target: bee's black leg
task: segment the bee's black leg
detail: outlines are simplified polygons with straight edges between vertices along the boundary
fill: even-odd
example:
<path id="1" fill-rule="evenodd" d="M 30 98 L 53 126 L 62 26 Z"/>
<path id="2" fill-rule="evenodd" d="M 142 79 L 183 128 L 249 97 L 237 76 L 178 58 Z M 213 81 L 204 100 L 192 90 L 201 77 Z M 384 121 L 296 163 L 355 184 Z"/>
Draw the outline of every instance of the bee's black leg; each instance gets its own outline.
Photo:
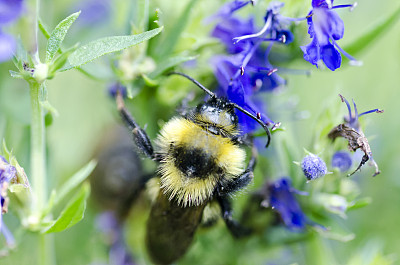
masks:
<path id="1" fill-rule="evenodd" d="M 234 237 L 239 238 L 250 235 L 252 230 L 248 228 L 243 226 L 237 221 L 232 218 L 232 208 L 231 203 L 227 197 L 225 196 L 217 196 L 217 199 L 221 208 L 221 213 L 224 220 L 228 228 Z"/>
<path id="2" fill-rule="evenodd" d="M 235 192 L 240 190 L 247 186 L 253 179 L 254 177 L 253 173 L 256 163 L 256 151 L 254 147 L 253 149 L 252 156 L 250 160 L 247 168 L 242 174 L 238 176 L 230 182 L 226 184 L 222 187 L 219 187 L 217 190 L 218 194 L 222 196 L 228 195 Z"/>
<path id="3" fill-rule="evenodd" d="M 158 161 L 159 159 L 154 152 L 153 147 L 149 138 L 145 131 L 138 125 L 129 112 L 126 108 L 121 93 L 117 92 L 116 99 L 117 107 L 123 120 L 126 125 L 131 131 L 134 141 L 137 147 L 142 153 L 148 157 L 153 160 Z"/>

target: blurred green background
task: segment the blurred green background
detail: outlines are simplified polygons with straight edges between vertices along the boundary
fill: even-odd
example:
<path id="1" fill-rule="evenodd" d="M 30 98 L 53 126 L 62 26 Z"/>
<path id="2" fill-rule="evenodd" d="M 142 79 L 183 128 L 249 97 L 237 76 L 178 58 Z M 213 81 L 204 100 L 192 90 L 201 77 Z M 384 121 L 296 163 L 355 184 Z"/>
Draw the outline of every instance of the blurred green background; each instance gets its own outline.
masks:
<path id="1" fill-rule="evenodd" d="M 334 72 L 318 70 L 300 59 L 289 66 L 298 69 L 312 69 L 312 76 L 286 74 L 288 85 L 282 91 L 270 95 L 271 116 L 285 112 L 285 101 L 293 100 L 298 103 L 297 110 L 307 114 L 307 119 L 280 121 L 292 124 L 299 154 L 310 145 L 313 128 L 320 113 L 328 106 L 336 106 L 339 100 L 338 93 L 355 100 L 360 111 L 378 108 L 386 110 L 383 114 L 371 114 L 364 117 L 365 133 L 369 140 L 375 159 L 383 173 L 374 178 L 370 177 L 372 170 L 367 167 L 363 168 L 363 174 L 357 174 L 353 177 L 361 187 L 362 197 L 371 197 L 371 205 L 349 213 L 347 219 L 337 221 L 345 224 L 356 236 L 354 240 L 344 243 L 331 240 L 324 240 L 325 245 L 334 257 L 337 264 L 370 264 L 374 252 L 378 251 L 395 259 L 399 265 L 400 235 L 400 179 L 397 175 L 400 171 L 400 121 L 399 87 L 400 81 L 400 22 L 397 22 L 383 37 L 379 37 L 369 48 L 356 56 L 364 65 L 360 67 L 346 66 Z M 47 131 L 50 185 L 57 187 L 92 158 L 109 130 L 120 123 L 114 103 L 106 94 L 107 82 L 91 80 L 77 71 L 69 71 L 48 82 L 49 100 L 59 113 Z M 28 88 L 24 81 L 10 79 L 7 72 L 14 67 L 11 63 L 2 63 L 0 67 L 0 137 L 4 133 L 8 146 L 13 148 L 21 165 L 29 165 L 29 99 Z M 91 202 L 83 221 L 66 231 L 54 235 L 58 264 L 87 264 L 98 261 L 106 261 L 106 247 L 94 224 L 96 208 Z M 343 10 L 339 12 L 345 23 L 345 35 L 340 44 L 344 48 L 375 23 L 391 14 L 400 5 L 396 0 L 376 1 L 361 1 L 352 13 Z M 183 95 L 169 102 L 163 98 L 163 90 L 142 92 L 138 97 L 139 105 L 131 104 L 132 111 L 140 124 L 147 124 L 150 136 L 154 139 L 159 123 L 173 116 L 176 103 L 190 90 L 186 87 Z M 125 21 L 127 1 L 117 0 L 111 2 L 111 13 L 109 19 L 86 26 L 78 23 L 67 36 L 67 45 L 77 42 L 85 43 L 97 37 L 127 34 L 129 26 Z M 128 243 L 139 264 L 148 263 L 143 242 L 144 228 L 148 205 L 142 201 L 132 210 L 127 231 Z M 194 36 L 207 34 L 213 25 L 202 25 L 201 19 L 210 14 L 210 10 L 217 10 L 220 3 L 208 0 L 198 2 L 192 14 L 187 30 L 179 41 L 177 51 L 195 46 Z M 48 1 L 42 1 L 42 18 L 51 29 L 57 22 L 72 12 L 79 1 Z M 36 246 L 32 245 L 34 235 L 22 235 L 22 242 L 11 255 L 0 260 L 0 264 L 30 264 Z M 176 16 L 188 1 L 150 1 L 150 14 L 154 13 L 156 7 L 161 10 L 165 31 L 169 30 Z M 254 260 L 248 259 L 251 253 L 245 253 L 237 260 L 237 264 L 273 264 L 267 262 L 274 261 L 277 265 L 285 252 L 284 248 L 277 247 L 270 249 Z M 287 1 L 288 15 L 299 16 L 308 10 L 310 2 Z M 17 229 L 18 222 L 12 212 L 3 217 L 11 229 Z M 227 231 L 211 229 L 222 242 L 233 240 Z M 201 259 L 196 252 L 197 242 L 188 254 L 187 262 L 197 260 L 199 264 Z M 95 62 L 99 65 L 98 71 L 107 68 L 108 63 L 106 59 Z M 346 114 L 346 107 L 342 104 L 339 109 L 342 115 Z M 200 232 L 199 241 L 207 239 L 203 235 L 209 231 Z M 299 244 L 294 254 L 303 255 Z M 303 45 L 308 43 L 308 38 L 298 41 Z M 298 264 L 303 264 L 304 258 L 299 258 Z M 347 1 L 335 1 L 336 5 Z M 153 103 L 159 105 L 154 111 Z M 195 77 L 196 68 L 191 70 Z M 300 27 L 306 30 L 304 23 Z M 225 264 L 222 258 L 219 264 Z M 268 3 L 260 0 L 260 4 Z"/>

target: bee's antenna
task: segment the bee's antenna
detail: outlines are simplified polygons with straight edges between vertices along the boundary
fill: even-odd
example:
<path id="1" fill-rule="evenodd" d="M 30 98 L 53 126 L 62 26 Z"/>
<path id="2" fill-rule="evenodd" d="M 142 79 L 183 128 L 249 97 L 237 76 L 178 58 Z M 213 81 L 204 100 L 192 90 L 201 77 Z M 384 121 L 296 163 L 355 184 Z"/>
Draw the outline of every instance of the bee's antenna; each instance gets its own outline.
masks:
<path id="1" fill-rule="evenodd" d="M 245 114 L 252 118 L 260 124 L 266 132 L 268 137 L 267 144 L 266 143 L 266 148 L 269 146 L 271 138 L 271 133 L 269 129 L 267 124 L 262 121 L 261 118 L 258 117 L 254 115 L 240 106 L 234 103 L 231 103 L 233 106 Z"/>
<path id="2" fill-rule="evenodd" d="M 205 87 L 200 83 L 196 80 L 189 76 L 183 73 L 179 72 L 170 72 L 166 75 L 179 75 L 184 77 L 190 80 L 191 81 L 204 91 L 209 95 L 212 97 L 216 97 L 216 95 L 211 91 Z"/>
<path id="3" fill-rule="evenodd" d="M 263 128 L 266 131 L 268 138 L 266 146 L 267 147 L 269 146 L 271 138 L 271 133 L 269 129 L 267 124 L 262 121 L 259 117 L 253 114 L 246 110 L 242 107 L 232 102 L 230 102 L 234 107 L 250 117 L 259 123 Z M 211 91 L 205 87 L 200 83 L 196 80 L 189 76 L 183 73 L 179 72 L 171 72 L 166 75 L 179 75 L 184 77 L 191 81 L 204 91 L 209 95 L 212 97 L 216 98 L 216 95 Z"/>

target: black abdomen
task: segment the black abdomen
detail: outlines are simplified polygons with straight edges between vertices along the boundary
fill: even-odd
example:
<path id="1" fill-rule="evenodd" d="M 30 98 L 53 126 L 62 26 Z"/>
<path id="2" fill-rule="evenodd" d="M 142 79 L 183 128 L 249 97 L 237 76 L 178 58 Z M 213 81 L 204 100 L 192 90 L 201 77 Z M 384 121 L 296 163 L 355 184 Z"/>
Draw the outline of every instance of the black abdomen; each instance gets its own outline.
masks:
<path id="1" fill-rule="evenodd" d="M 146 241 L 148 252 L 154 263 L 159 264 L 171 264 L 185 254 L 193 239 L 196 230 L 201 220 L 205 204 L 199 206 L 195 206 L 182 208 L 173 201 L 169 201 L 167 197 L 160 190 L 158 197 L 151 210 L 147 225 L 147 230 Z"/>

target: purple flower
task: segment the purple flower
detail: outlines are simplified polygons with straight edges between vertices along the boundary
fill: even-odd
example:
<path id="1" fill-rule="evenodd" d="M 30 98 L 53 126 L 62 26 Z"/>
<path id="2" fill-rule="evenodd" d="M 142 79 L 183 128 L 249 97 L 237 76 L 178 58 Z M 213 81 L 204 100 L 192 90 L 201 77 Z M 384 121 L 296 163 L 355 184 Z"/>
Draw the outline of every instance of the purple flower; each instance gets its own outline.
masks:
<path id="1" fill-rule="evenodd" d="M 356 59 L 347 53 L 335 42 L 343 38 L 344 30 L 344 24 L 342 20 L 334 10 L 334 9 L 348 7 L 353 7 L 353 5 L 343 5 L 333 6 L 333 0 L 312 0 L 312 9 L 307 16 L 308 32 L 312 39 L 311 43 L 306 46 L 301 46 L 302 52 L 303 50 L 305 60 L 318 67 L 318 61 L 322 60 L 329 69 L 333 71 L 341 66 L 341 56 L 340 52 L 350 59 L 351 61 L 356 62 Z"/>
<path id="2" fill-rule="evenodd" d="M 2 62 L 10 60 L 15 52 L 16 48 L 16 42 L 14 38 L 10 35 L 4 33 L 0 31 L 0 62 Z"/>
<path id="3" fill-rule="evenodd" d="M 215 19 L 221 18 L 224 19 L 228 18 L 236 11 L 242 8 L 248 4 L 251 3 L 253 4 L 253 1 L 249 1 L 233 0 L 235 1 L 225 3 L 218 11 L 217 13 L 207 18 L 205 22 L 207 23 Z"/>
<path id="4" fill-rule="evenodd" d="M 289 30 L 285 28 L 286 24 L 293 19 L 285 18 L 279 14 L 280 10 L 284 5 L 284 3 L 274 1 L 269 4 L 267 9 L 266 14 L 264 18 L 265 23 L 262 29 L 257 32 L 253 30 L 252 34 L 242 35 L 237 35 L 233 40 L 237 43 L 244 40 L 248 40 L 252 39 L 256 41 L 272 41 L 284 43 L 289 43 L 293 41 L 293 34 Z"/>
<path id="5" fill-rule="evenodd" d="M 3 222 L 2 218 L 2 214 L 7 212 L 8 210 L 8 200 L 7 194 L 8 186 L 11 180 L 16 177 L 16 169 L 8 163 L 4 157 L 0 156 L 0 212 L 0 230 L 3 234 L 6 239 L 7 244 L 10 245 L 14 245 L 14 239 L 12 235 Z"/>
<path id="6" fill-rule="evenodd" d="M 331 165 L 332 163 L 332 167 L 337 168 L 341 171 L 339 172 L 344 172 L 349 170 L 352 164 L 352 159 L 349 153 L 345 151 L 338 151 L 333 155 Z"/>
<path id="7" fill-rule="evenodd" d="M 87 0 L 85 1 L 80 1 L 78 5 L 73 9 L 76 10 L 81 10 L 81 14 L 79 18 L 78 23 L 80 23 L 84 25 L 90 26 L 94 23 L 98 24 L 107 21 L 110 15 L 112 9 L 112 5 L 111 0 Z"/>
<path id="8" fill-rule="evenodd" d="M 244 42 L 234 43 L 232 39 L 235 37 L 245 35 L 252 34 L 256 28 L 254 24 L 254 20 L 251 18 L 247 19 L 247 20 L 234 17 L 229 17 L 225 19 L 224 18 L 223 22 L 217 24 L 213 31 L 212 30 L 211 36 L 219 39 L 226 47 L 227 52 L 230 54 L 236 54 L 250 49 L 253 43 L 248 42 Z"/>
<path id="9" fill-rule="evenodd" d="M 13 22 L 19 18 L 23 10 L 23 0 L 0 0 L 0 63 L 11 59 L 16 49 L 16 41 L 12 36 L 7 34 L 2 31 L 2 27 L 7 25 Z"/>
<path id="10" fill-rule="evenodd" d="M 104 212 L 96 218 L 97 226 L 109 239 L 108 243 L 110 247 L 109 252 L 109 260 L 110 264 L 121 265 L 132 265 L 136 264 L 133 260 L 132 256 L 129 252 L 124 239 L 123 232 L 123 226 L 121 222 L 117 218 L 114 212 L 108 211 L 110 212 Z"/>
<path id="11" fill-rule="evenodd" d="M 304 174 L 308 180 L 313 180 L 321 177 L 327 174 L 327 168 L 325 162 L 319 157 L 313 154 L 310 154 L 303 158 L 302 162 L 301 163 L 301 167 L 303 171 Z"/>
<path id="12" fill-rule="evenodd" d="M 126 98 L 127 94 L 127 88 L 119 82 L 116 82 L 108 86 L 107 91 L 110 96 L 114 98 L 116 97 L 118 91 L 119 92 L 122 94 L 123 98 Z"/>
<path id="13" fill-rule="evenodd" d="M 304 230 L 306 225 L 308 221 L 293 193 L 299 193 L 291 186 L 291 182 L 289 178 L 281 178 L 268 185 L 269 199 L 269 204 L 274 210 L 278 212 L 284 224 L 290 229 L 295 231 Z"/>
<path id="14" fill-rule="evenodd" d="M 280 16 L 279 11 L 283 4 L 276 2 L 272 2 L 269 6 L 266 13 L 264 26 L 260 31 L 255 27 L 253 18 L 245 19 L 233 17 L 232 13 L 245 5 L 243 1 L 236 1 L 226 4 L 217 14 L 218 17 L 224 18 L 220 13 L 227 14 L 228 11 L 229 16 L 219 22 L 212 32 L 212 36 L 221 40 L 230 56 L 216 56 L 211 60 L 214 70 L 215 75 L 219 84 L 219 94 L 225 97 L 254 114 L 258 115 L 267 124 L 274 124 L 272 120 L 262 113 L 265 113 L 265 105 L 260 98 L 259 92 L 271 91 L 284 84 L 285 80 L 276 73 L 276 68 L 271 65 L 268 58 L 273 42 L 288 43 L 293 40 L 293 36 L 289 30 L 285 29 Z M 257 128 L 257 122 L 242 113 L 237 112 L 242 132 L 247 133 L 253 131 Z M 266 47 L 261 45 L 266 41 L 270 44 Z"/>
<path id="15" fill-rule="evenodd" d="M 384 111 L 379 109 L 374 109 L 360 113 L 359 115 L 357 108 L 357 107 L 353 99 L 354 113 L 352 112 L 350 104 L 347 100 L 346 98 L 339 94 L 339 95 L 341 99 L 347 106 L 349 114 L 346 118 L 345 116 L 345 121 L 349 127 L 350 127 L 358 131 L 360 130 L 359 117 L 361 117 L 363 115 L 371 113 L 381 113 Z"/>
<path id="16" fill-rule="evenodd" d="M 240 106 L 253 113 L 260 113 L 261 120 L 267 124 L 272 124 L 273 122 L 270 118 L 265 115 L 261 115 L 261 113 L 265 113 L 265 108 L 264 104 L 255 94 L 256 87 L 251 84 L 252 80 L 250 75 L 245 71 L 242 76 L 238 70 L 238 66 L 234 64 L 237 63 L 234 56 L 216 56 L 212 59 L 212 63 L 215 67 L 214 72 L 220 87 L 218 94 L 227 98 Z M 252 132 L 258 128 L 258 123 L 247 115 L 240 111 L 236 111 L 241 127 L 241 131 L 244 133 Z"/>
<path id="17" fill-rule="evenodd" d="M 23 8 L 23 0 L 0 0 L 0 26 L 14 21 L 19 18 L 22 12 Z"/>

